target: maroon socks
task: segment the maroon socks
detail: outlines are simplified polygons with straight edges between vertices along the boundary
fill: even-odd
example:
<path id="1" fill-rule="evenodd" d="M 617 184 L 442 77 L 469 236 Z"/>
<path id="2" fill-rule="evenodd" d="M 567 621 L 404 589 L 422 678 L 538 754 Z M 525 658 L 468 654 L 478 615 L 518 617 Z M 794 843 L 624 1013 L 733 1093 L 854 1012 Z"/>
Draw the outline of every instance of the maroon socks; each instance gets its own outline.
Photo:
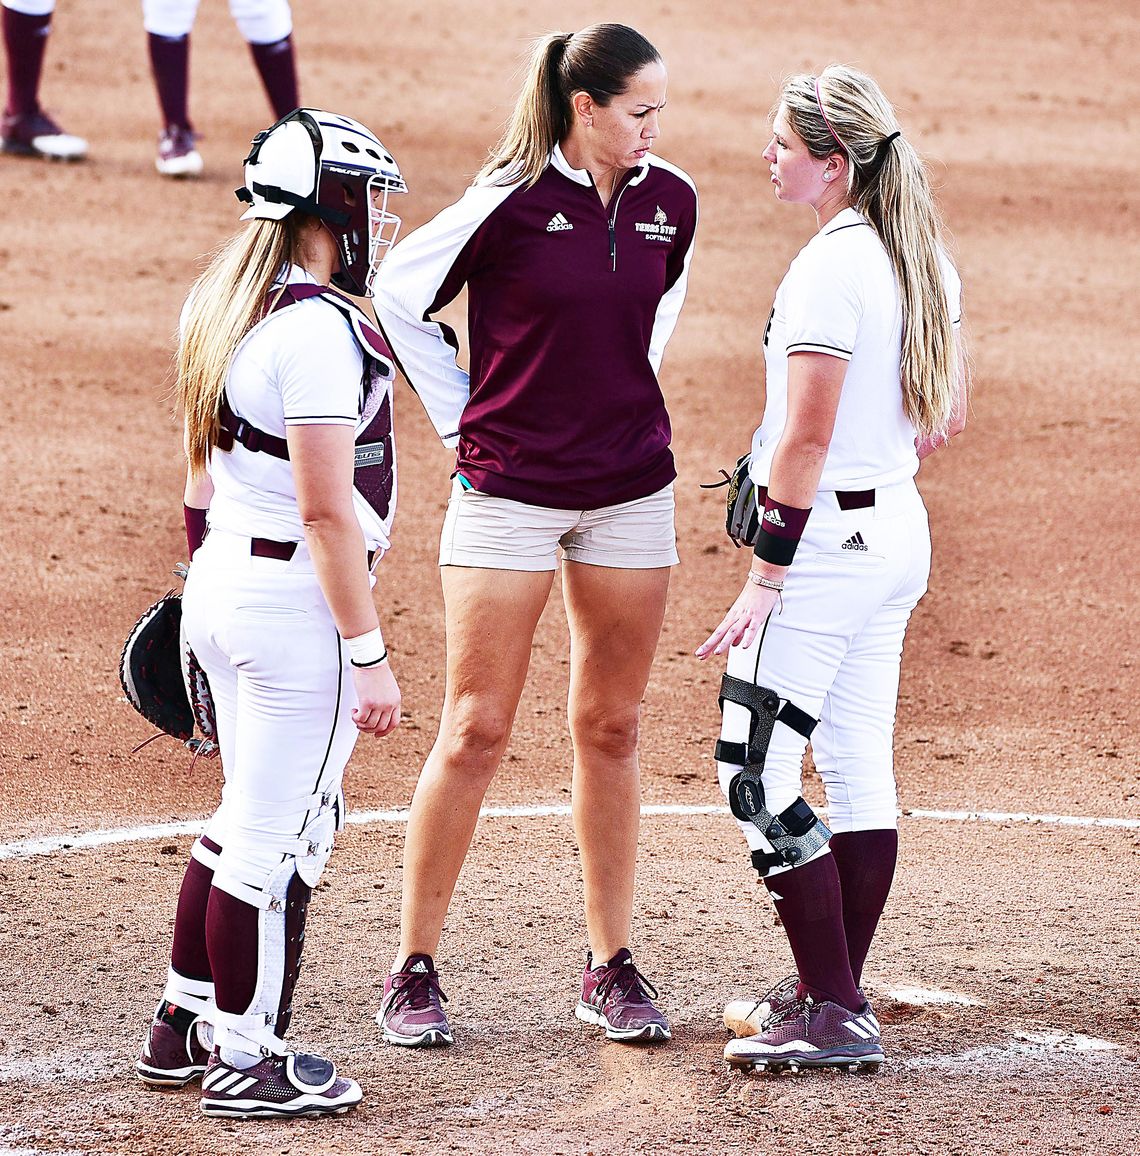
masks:
<path id="1" fill-rule="evenodd" d="M 7 113 L 18 116 L 36 113 L 39 109 L 38 92 L 47 40 L 51 24 L 52 15 L 29 15 L 2 7 L 3 33 L 7 57 L 8 77 Z"/>
<path id="2" fill-rule="evenodd" d="M 215 988 L 215 1003 L 221 1011 L 241 1015 L 248 1012 L 256 991 L 260 950 L 259 909 L 236 898 L 219 888 L 211 888 L 206 915 L 206 936 Z"/>
<path id="3" fill-rule="evenodd" d="M 276 42 L 265 44 L 250 44 L 251 53 L 275 115 L 279 119 L 298 107 L 299 101 L 293 42 L 291 35 Z"/>
<path id="4" fill-rule="evenodd" d="M 210 980 L 211 972 L 206 943 L 206 913 L 214 872 L 196 859 L 190 858 L 181 887 L 176 911 L 171 958 L 171 964 L 175 971 L 191 979 Z M 201 841 L 208 850 L 218 854 L 222 848 L 203 835 Z"/>
<path id="5" fill-rule="evenodd" d="M 178 37 L 166 37 L 148 33 L 148 45 L 153 75 L 164 127 L 174 127 L 191 128 L 188 111 L 189 57 L 189 35 Z"/>
<path id="6" fill-rule="evenodd" d="M 825 854 L 807 864 L 763 879 L 789 939 L 800 980 L 801 994 L 806 993 L 818 1001 L 831 1001 L 854 1011 L 859 1009 L 864 1001 L 857 991 L 849 962 L 843 917 L 843 898 L 838 871 L 833 855 Z"/>
<path id="7" fill-rule="evenodd" d="M 842 892 L 843 918 L 851 970 L 856 986 L 860 983 L 864 963 L 892 884 L 897 859 L 898 835 L 894 828 L 834 834 L 828 844 L 837 868 Z"/>
<path id="8" fill-rule="evenodd" d="M 150 33 L 148 37 L 150 60 L 164 126 L 191 128 L 188 110 L 190 36 L 166 37 Z M 297 107 L 299 102 L 292 35 L 270 44 L 249 44 L 250 50 L 275 115 L 279 119 Z M 9 12 L 5 9 L 6 30 Z"/>

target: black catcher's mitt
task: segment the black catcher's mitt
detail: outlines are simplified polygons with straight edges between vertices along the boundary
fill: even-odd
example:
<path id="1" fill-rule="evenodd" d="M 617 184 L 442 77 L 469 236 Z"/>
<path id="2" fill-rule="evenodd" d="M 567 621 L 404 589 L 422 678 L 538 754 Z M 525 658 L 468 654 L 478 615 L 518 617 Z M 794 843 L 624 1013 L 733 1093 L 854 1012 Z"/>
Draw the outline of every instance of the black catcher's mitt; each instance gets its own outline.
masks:
<path id="1" fill-rule="evenodd" d="M 726 504 L 726 528 L 728 535 L 737 547 L 754 545 L 759 531 L 760 521 L 756 488 L 749 474 L 750 453 L 746 453 L 739 458 L 731 475 L 722 469 L 723 482 L 702 485 L 702 488 L 717 488 L 727 485 Z"/>
<path id="2" fill-rule="evenodd" d="M 181 741 L 198 757 L 213 757 L 218 753 L 213 701 L 205 673 L 181 637 L 182 600 L 180 594 L 171 591 L 153 605 L 140 617 L 125 642 L 120 663 L 120 681 L 129 702 L 145 718 L 161 731 Z"/>

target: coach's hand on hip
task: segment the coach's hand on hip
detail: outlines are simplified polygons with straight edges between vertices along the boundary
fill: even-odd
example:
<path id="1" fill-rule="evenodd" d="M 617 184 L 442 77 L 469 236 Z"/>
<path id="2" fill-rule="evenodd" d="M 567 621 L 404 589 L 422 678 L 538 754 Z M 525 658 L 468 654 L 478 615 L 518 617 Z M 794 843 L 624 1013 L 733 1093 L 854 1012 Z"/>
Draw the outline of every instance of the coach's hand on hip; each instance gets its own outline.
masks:
<path id="1" fill-rule="evenodd" d="M 401 695 L 397 682 L 388 662 L 384 662 L 375 667 L 353 668 L 352 672 L 359 703 L 352 713 L 353 721 L 360 731 L 380 738 L 394 730 L 400 721 Z"/>

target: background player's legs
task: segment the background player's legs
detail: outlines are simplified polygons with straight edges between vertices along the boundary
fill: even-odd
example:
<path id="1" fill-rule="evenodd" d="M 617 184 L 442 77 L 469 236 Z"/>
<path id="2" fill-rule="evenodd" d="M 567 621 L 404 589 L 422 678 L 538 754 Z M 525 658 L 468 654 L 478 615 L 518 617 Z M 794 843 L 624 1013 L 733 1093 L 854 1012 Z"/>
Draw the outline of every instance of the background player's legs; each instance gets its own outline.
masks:
<path id="1" fill-rule="evenodd" d="M 473 834 L 484 795 L 505 751 L 528 669 L 533 635 L 553 582 L 553 571 L 527 572 L 446 566 L 440 568 L 446 611 L 446 689 L 439 733 L 422 771 L 413 796 L 405 844 L 401 936 L 396 962 L 399 967 L 414 953 L 434 957 L 450 900 Z"/>
<path id="2" fill-rule="evenodd" d="M 45 114 L 39 102 L 39 88 L 55 0 L 4 0 L 2 11 L 3 34 L 8 80 L 7 100 L 0 128 L 0 149 L 7 153 L 63 160 L 80 160 L 86 153 L 86 141 L 64 132 L 56 122 Z"/>
<path id="3" fill-rule="evenodd" d="M 618 569 L 566 561 L 563 566 L 563 586 L 571 639 L 571 662 L 568 716 L 574 751 L 572 804 L 574 825 L 582 859 L 588 939 L 594 961 L 606 962 L 630 942 L 638 838 L 640 797 L 638 751 L 639 713 L 665 611 L 670 569 Z"/>
<path id="4" fill-rule="evenodd" d="M 230 9 L 239 30 L 249 45 L 252 56 L 275 116 L 279 119 L 299 106 L 299 99 L 291 12 L 288 0 L 230 0 Z"/>
<path id="5" fill-rule="evenodd" d="M 195 147 L 195 136 L 189 113 L 189 68 L 190 34 L 198 8 L 198 0 L 143 0 L 144 28 L 147 33 L 149 55 L 163 126 L 159 139 L 156 168 L 160 174 L 175 177 L 194 177 L 202 171 L 202 159 Z"/>

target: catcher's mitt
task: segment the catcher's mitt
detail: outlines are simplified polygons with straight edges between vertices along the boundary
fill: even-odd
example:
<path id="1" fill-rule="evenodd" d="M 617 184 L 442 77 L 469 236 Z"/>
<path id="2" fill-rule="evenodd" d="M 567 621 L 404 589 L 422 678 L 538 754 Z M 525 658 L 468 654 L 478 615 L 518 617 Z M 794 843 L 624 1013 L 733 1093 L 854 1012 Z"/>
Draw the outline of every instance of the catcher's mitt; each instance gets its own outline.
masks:
<path id="1" fill-rule="evenodd" d="M 145 718 L 162 732 L 180 740 L 198 757 L 212 758 L 218 753 L 214 707 L 206 675 L 181 636 L 182 603 L 180 594 L 170 591 L 144 612 L 130 633 L 124 645 L 120 662 L 120 681 L 129 702 Z"/>
<path id="2" fill-rule="evenodd" d="M 701 488 L 717 488 L 727 485 L 726 504 L 726 528 L 728 535 L 737 547 L 754 545 L 759 531 L 760 521 L 760 512 L 758 508 L 756 488 L 749 474 L 750 453 L 746 453 L 739 458 L 731 475 L 722 469 L 723 482 L 703 484 Z"/>

